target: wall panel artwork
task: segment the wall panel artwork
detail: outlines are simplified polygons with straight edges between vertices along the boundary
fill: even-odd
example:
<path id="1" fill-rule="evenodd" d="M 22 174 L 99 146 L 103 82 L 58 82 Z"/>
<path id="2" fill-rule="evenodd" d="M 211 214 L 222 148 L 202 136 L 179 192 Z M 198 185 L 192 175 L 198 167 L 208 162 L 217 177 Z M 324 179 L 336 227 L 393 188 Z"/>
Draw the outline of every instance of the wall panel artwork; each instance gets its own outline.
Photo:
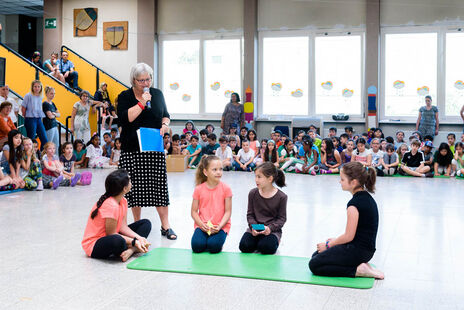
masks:
<path id="1" fill-rule="evenodd" d="M 80 8 L 78 9 L 74 9 L 74 15 L 73 22 L 74 26 L 73 28 L 74 34 L 73 32 L 74 37 L 95 36 L 97 35 L 97 26 L 98 8 Z"/>
<path id="2" fill-rule="evenodd" d="M 128 21 L 117 21 L 113 22 L 103 22 L 103 50 L 128 50 Z"/>

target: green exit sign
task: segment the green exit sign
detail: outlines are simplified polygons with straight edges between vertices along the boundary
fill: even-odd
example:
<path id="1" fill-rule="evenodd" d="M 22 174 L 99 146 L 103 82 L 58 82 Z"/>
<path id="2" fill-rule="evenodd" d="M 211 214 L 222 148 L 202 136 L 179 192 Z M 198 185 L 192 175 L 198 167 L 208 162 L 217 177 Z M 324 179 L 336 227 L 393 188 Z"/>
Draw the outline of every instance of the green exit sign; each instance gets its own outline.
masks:
<path id="1" fill-rule="evenodd" d="M 45 19 L 45 24 L 44 22 L 45 28 L 46 29 L 51 29 L 56 28 L 57 24 L 56 18 L 53 18 L 49 19 Z"/>

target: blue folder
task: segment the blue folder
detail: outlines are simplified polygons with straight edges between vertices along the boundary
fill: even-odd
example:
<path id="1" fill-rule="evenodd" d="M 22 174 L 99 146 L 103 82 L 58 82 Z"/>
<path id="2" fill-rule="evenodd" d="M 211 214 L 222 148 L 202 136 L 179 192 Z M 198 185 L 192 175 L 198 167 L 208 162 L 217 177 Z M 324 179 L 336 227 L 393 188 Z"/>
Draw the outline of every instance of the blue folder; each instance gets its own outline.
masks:
<path id="1" fill-rule="evenodd" d="M 153 128 L 143 128 L 143 127 L 137 130 L 138 140 L 141 152 L 154 151 L 160 152 L 164 152 L 164 147 L 163 138 L 160 134 L 160 130 Z"/>

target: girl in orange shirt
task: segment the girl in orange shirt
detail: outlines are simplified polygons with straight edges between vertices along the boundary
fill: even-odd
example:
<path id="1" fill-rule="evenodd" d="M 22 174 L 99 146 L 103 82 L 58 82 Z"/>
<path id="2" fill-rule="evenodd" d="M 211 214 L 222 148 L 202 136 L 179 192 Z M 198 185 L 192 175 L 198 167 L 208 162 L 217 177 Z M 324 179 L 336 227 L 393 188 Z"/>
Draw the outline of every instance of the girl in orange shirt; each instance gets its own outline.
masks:
<path id="1" fill-rule="evenodd" d="M 193 199 L 191 211 L 191 215 L 194 221 L 195 230 L 191 242 L 193 252 L 198 253 L 208 251 L 211 253 L 218 253 L 221 251 L 226 238 L 229 232 L 231 223 L 230 221 L 232 204 L 232 193 L 230 187 L 221 181 L 223 169 L 221 160 L 216 156 L 209 155 L 202 158 L 198 167 L 196 175 L 196 187 L 193 194 Z"/>
<path id="2" fill-rule="evenodd" d="M 131 189 L 131 183 L 128 174 L 125 170 L 116 170 L 109 174 L 105 181 L 105 192 L 98 201 L 92 208 L 90 215 L 88 219 L 82 242 L 82 246 L 86 254 L 90 257 L 104 259 L 114 256 L 119 256 L 124 262 L 136 252 L 146 253 L 150 244 L 146 239 L 151 230 L 151 222 L 147 219 L 142 219 L 127 226 L 127 201 L 124 197 Z"/>

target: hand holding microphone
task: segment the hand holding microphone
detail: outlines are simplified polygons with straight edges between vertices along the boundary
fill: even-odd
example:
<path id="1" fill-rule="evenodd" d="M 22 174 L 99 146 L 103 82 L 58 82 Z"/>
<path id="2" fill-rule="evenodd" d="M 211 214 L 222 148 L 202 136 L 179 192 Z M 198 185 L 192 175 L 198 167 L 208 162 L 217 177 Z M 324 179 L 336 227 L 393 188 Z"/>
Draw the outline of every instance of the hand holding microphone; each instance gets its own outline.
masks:
<path id="1" fill-rule="evenodd" d="M 151 96 L 149 90 L 149 89 L 150 88 L 146 87 L 144 88 L 144 92 L 142 96 L 145 101 L 146 99 L 146 107 L 147 109 L 151 109 Z"/>

